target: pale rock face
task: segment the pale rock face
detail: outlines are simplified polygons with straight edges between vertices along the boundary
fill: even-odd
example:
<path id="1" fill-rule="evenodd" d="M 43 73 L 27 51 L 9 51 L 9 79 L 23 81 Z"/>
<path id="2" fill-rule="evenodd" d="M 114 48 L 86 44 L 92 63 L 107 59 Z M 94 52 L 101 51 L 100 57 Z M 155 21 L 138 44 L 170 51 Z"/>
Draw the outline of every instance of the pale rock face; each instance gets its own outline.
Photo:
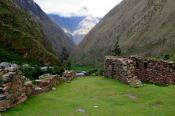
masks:
<path id="1" fill-rule="evenodd" d="M 94 17 L 90 15 L 88 15 L 85 19 L 81 21 L 77 27 L 77 29 L 73 32 L 72 36 L 73 34 L 73 40 L 76 45 L 80 44 L 87 33 L 99 22 L 99 19 Z"/>

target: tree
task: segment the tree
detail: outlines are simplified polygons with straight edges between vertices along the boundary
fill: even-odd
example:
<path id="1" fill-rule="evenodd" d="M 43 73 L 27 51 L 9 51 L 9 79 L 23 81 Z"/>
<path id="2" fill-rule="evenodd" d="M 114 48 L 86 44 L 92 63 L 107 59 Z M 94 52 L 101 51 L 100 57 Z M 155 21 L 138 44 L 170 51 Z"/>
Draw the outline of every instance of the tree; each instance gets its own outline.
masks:
<path id="1" fill-rule="evenodd" d="M 118 38 L 114 45 L 112 52 L 112 55 L 117 56 L 119 56 L 121 53 L 121 49 L 120 51 L 119 45 Z"/>
<path id="2" fill-rule="evenodd" d="M 66 48 L 64 47 L 62 50 L 61 54 L 61 58 L 64 62 L 64 60 L 68 60 L 69 56 L 69 54 Z"/>

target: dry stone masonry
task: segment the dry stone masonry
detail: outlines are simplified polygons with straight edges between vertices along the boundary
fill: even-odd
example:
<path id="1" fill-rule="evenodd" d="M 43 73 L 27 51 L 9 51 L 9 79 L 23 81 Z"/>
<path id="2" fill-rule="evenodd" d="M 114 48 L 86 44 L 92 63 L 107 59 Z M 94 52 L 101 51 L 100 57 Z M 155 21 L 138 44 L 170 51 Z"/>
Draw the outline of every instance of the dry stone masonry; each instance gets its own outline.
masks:
<path id="1" fill-rule="evenodd" d="M 104 75 L 107 77 L 111 77 L 115 79 L 119 80 L 132 86 L 137 87 L 142 86 L 142 85 L 141 81 L 146 82 L 163 85 L 168 85 L 175 84 L 175 63 L 166 61 L 153 59 L 149 58 L 133 57 L 124 58 L 120 57 L 111 56 L 107 56 L 105 62 L 105 70 Z"/>
<path id="2" fill-rule="evenodd" d="M 143 86 L 142 85 L 142 84 L 140 80 L 139 80 L 135 74 L 135 69 L 133 60 L 126 58 L 120 58 L 112 56 L 108 56 L 107 58 L 106 56 L 105 67 L 105 76 L 110 77 L 114 79 L 120 80 L 121 81 L 127 84 L 129 84 L 135 87 Z"/>
<path id="3" fill-rule="evenodd" d="M 71 80 L 75 78 L 75 73 L 72 71 L 66 71 L 64 74 L 64 75 L 69 75 L 65 77 L 60 77 L 59 75 L 55 75 L 47 74 L 40 76 L 38 80 L 35 80 L 36 84 L 34 86 L 32 82 L 22 75 L 22 73 L 18 70 L 18 66 L 16 65 L 11 65 L 7 63 L 2 64 L 1 62 L 0 67 L 0 111 L 4 111 L 9 108 L 13 107 L 25 101 L 29 97 L 44 92 L 51 90 L 57 85 L 58 85 L 66 81 L 67 81 Z"/>

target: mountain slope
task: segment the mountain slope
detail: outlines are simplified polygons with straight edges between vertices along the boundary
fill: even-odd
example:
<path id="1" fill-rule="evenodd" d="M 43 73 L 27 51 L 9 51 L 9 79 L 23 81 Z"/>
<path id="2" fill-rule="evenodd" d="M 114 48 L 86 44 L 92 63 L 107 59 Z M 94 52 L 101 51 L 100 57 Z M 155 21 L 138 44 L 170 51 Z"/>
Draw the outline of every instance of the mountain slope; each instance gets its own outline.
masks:
<path id="1" fill-rule="evenodd" d="M 52 20 L 53 21 L 62 28 L 69 37 L 72 38 L 73 42 L 77 45 L 80 44 L 80 43 L 83 39 L 86 34 L 99 22 L 100 18 L 92 17 L 91 15 L 83 16 L 78 16 L 64 17 L 57 15 L 53 14 L 49 14 L 49 16 Z"/>
<path id="2" fill-rule="evenodd" d="M 4 57 L 8 56 L 8 58 L 15 62 L 16 58 L 20 59 L 24 58 L 28 59 L 32 59 L 43 63 L 57 63 L 59 62 L 55 55 L 54 54 L 50 44 L 46 41 L 46 38 L 40 25 L 33 17 L 22 10 L 20 9 L 14 0 L 1 0 L 0 3 L 0 52 L 1 56 L 3 53 L 3 58 L 1 57 L 0 56 L 0 60 L 9 60 L 6 58 L 4 59 Z M 19 56 L 18 57 L 14 57 L 13 54 L 17 56 Z M 11 59 L 13 56 L 15 59 Z M 8 52 L 10 53 L 12 54 L 8 54 Z"/>
<path id="3" fill-rule="evenodd" d="M 67 30 L 72 33 L 77 27 L 80 22 L 86 17 L 84 16 L 79 16 L 65 17 L 54 14 L 48 14 L 48 15 L 51 19 L 51 20 L 61 27 L 62 28 L 66 29 Z"/>
<path id="4" fill-rule="evenodd" d="M 76 45 L 79 45 L 82 41 L 87 33 L 99 22 L 99 19 L 91 16 L 92 15 L 90 15 L 86 16 L 81 22 L 80 21 L 76 28 L 72 34 L 73 36 L 73 40 Z"/>
<path id="5" fill-rule="evenodd" d="M 68 50 L 70 53 L 73 47 L 73 43 L 70 39 L 64 32 L 60 27 L 53 23 L 47 15 L 42 10 L 33 0 L 15 0 L 16 2 L 20 7 L 20 8 L 24 10 L 31 15 L 36 19 L 36 21 L 40 23 L 43 31 L 46 36 L 47 39 L 51 44 L 54 51 L 57 55 L 57 56 L 61 56 L 64 49 L 66 48 L 67 52 Z"/>
<path id="6" fill-rule="evenodd" d="M 171 58 L 175 60 L 175 58 L 173 50 L 175 50 L 175 43 L 174 39 L 175 33 L 175 0 L 124 0 L 109 12 L 87 35 L 82 43 L 76 50 L 73 56 L 75 63 L 80 64 L 86 64 L 92 65 L 101 66 L 105 55 L 110 55 L 114 45 L 119 39 L 119 45 L 123 55 L 131 55 L 154 56 L 159 56 L 162 54 L 169 54 Z"/>

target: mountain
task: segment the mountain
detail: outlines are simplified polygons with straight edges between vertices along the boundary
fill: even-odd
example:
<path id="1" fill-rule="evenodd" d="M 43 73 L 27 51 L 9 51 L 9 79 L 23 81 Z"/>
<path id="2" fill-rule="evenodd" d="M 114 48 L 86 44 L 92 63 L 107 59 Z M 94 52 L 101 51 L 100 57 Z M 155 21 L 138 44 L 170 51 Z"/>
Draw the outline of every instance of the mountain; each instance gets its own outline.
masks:
<path id="1" fill-rule="evenodd" d="M 8 60 L 11 62 L 13 62 L 19 59 L 21 60 L 25 59 L 29 59 L 38 61 L 44 63 L 58 63 L 59 61 L 55 53 L 56 50 L 57 54 L 59 49 L 61 55 L 61 49 L 65 50 L 65 46 L 68 49 L 72 49 L 68 46 L 66 42 L 70 43 L 72 47 L 72 43 L 69 42 L 68 38 L 64 32 L 59 27 L 54 25 L 55 24 L 51 22 L 47 16 L 39 7 L 33 0 L 1 0 L 0 3 L 0 57 L 0 61 L 2 60 L 3 61 Z M 53 43 L 57 45 L 53 46 Z M 58 33 L 59 34 L 54 34 L 54 33 Z M 47 25 L 47 30 L 46 28 Z M 55 48 L 54 50 L 52 49 Z"/>
<path id="2" fill-rule="evenodd" d="M 83 41 L 75 51 L 73 55 L 73 60 L 76 64 L 102 66 L 104 57 L 106 55 L 112 55 L 111 51 L 114 49 L 114 45 L 118 42 L 120 48 L 123 56 L 133 55 L 148 56 L 161 57 L 168 56 L 171 60 L 175 60 L 175 43 L 174 39 L 175 35 L 175 0 L 124 0 L 109 12 L 92 30 L 88 33 Z"/>
<path id="3" fill-rule="evenodd" d="M 99 19 L 91 16 L 92 15 L 90 15 L 86 16 L 81 22 L 80 21 L 76 28 L 72 34 L 73 36 L 73 40 L 76 45 L 79 45 L 82 41 L 87 33 L 99 22 Z"/>
<path id="4" fill-rule="evenodd" d="M 75 16 L 65 17 L 53 14 L 49 14 L 49 16 L 52 20 L 54 22 L 59 26 L 63 28 L 62 29 L 66 32 L 64 33 L 67 33 L 69 37 L 72 37 L 72 39 L 76 45 L 80 44 L 80 43 L 83 39 L 86 34 L 99 22 L 100 18 L 92 17 L 91 15 L 83 16 Z"/>
<path id="5" fill-rule="evenodd" d="M 42 9 L 32 0 L 16 0 L 17 3 L 20 7 L 21 8 L 34 17 L 41 25 L 45 35 L 47 36 L 47 40 L 51 43 L 53 49 L 57 56 L 61 56 L 64 49 L 65 47 L 67 51 L 71 52 L 71 51 L 73 47 L 73 43 L 72 41 L 64 32 L 58 25 L 55 25 L 55 23 L 53 23 L 46 13 L 42 11 Z"/>
<path id="6" fill-rule="evenodd" d="M 48 15 L 51 19 L 51 20 L 61 27 L 62 28 L 67 30 L 72 33 L 77 27 L 77 25 L 86 17 L 84 16 L 77 16 L 67 17 L 61 16 L 54 14 L 48 14 Z"/>

